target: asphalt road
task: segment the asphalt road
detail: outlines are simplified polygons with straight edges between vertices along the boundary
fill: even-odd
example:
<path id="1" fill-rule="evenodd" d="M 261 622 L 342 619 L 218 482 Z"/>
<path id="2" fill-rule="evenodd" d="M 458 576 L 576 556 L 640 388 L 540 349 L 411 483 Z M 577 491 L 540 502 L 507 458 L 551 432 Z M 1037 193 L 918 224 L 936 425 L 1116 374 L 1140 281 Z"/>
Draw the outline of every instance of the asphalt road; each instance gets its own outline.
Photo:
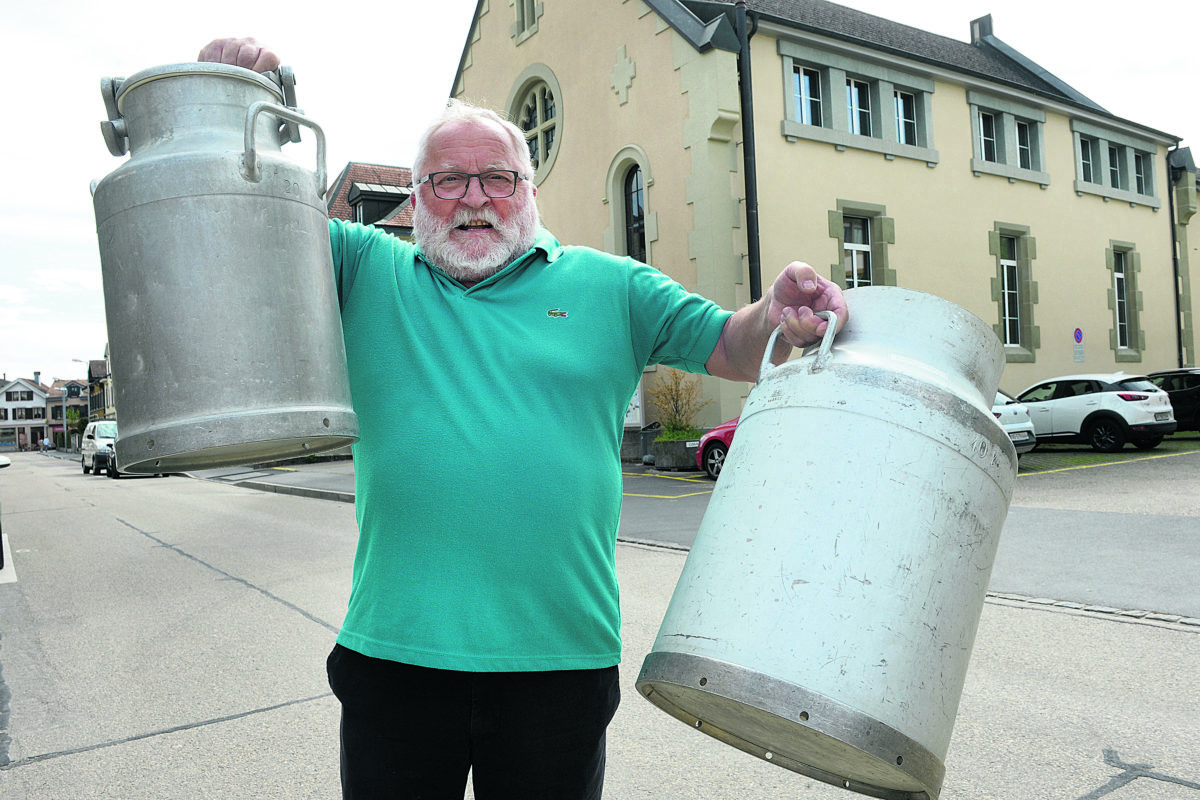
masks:
<path id="1" fill-rule="evenodd" d="M 74 463 L 25 453 L 0 475 L 5 534 L 12 558 L 0 576 L 0 796 L 5 800 L 162 800 L 163 798 L 329 798 L 337 795 L 337 705 L 330 697 L 322 667 L 346 603 L 355 519 L 350 504 L 235 486 L 237 480 L 110 479 L 82 475 Z M 1163 613 L 1150 587 L 1137 586 L 1132 573 L 1197 574 L 1186 520 L 1195 520 L 1199 455 L 1131 454 L 1131 463 L 1108 466 L 1063 465 L 1021 479 L 994 578 L 1000 580 L 1010 551 L 1030 550 L 1031 566 L 1014 564 L 1019 576 L 1049 560 L 1043 580 L 1107 562 L 1107 572 L 1091 584 L 1097 610 L 1118 596 L 1109 584 L 1124 570 L 1132 595 L 1123 609 L 1089 611 L 1035 587 L 1012 597 L 996 594 L 986 603 L 946 765 L 944 800 L 1200 798 L 1200 620 Z M 610 731 L 609 799 L 777 800 L 783 796 L 830 800 L 852 796 L 742 754 L 683 725 L 637 697 L 632 683 L 653 642 L 686 554 L 677 546 L 618 546 L 625 656 L 621 667 L 624 700 Z M 622 537 L 635 539 L 635 521 L 654 517 L 641 531 L 687 528 L 686 514 L 699 514 L 712 484 L 629 475 Z M 334 493 L 351 477 L 346 464 L 262 471 L 241 483 L 291 480 L 294 487 L 317 477 Z M 1112 535 L 1113 522 L 1133 521 L 1133 540 Z M 1161 613 L 1133 616 L 1120 613 L 1152 608 Z M 1148 568 L 1151 550 L 1162 563 Z"/>
<path id="2" fill-rule="evenodd" d="M 1200 487 L 1200 436 L 1175 437 L 1181 447 L 1142 452 L 1129 448 L 1118 458 L 1095 458 L 1087 447 L 1046 446 L 1024 458 L 1002 534 L 989 586 L 991 592 L 1129 611 L 1146 611 L 1200 618 Z M 706 511 L 714 483 L 698 473 L 659 472 L 638 467 L 625 472 L 621 537 L 687 549 L 691 543 Z"/>

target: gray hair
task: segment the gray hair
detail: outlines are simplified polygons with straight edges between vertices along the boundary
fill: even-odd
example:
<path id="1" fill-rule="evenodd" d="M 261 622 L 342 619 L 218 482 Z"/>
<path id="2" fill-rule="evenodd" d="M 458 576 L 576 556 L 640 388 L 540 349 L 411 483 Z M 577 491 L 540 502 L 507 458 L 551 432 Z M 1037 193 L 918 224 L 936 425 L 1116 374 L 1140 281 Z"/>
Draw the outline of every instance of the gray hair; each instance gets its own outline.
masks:
<path id="1" fill-rule="evenodd" d="M 518 171 L 528 179 L 532 179 L 534 170 L 525 134 L 518 126 L 493 110 L 451 98 L 447 103 L 442 113 L 424 132 L 419 139 L 412 169 L 412 173 L 414 182 L 424 177 L 424 170 L 428 155 L 429 142 L 437 131 L 449 123 L 461 121 L 487 122 L 498 125 L 510 138 L 514 149 L 520 160 Z"/>

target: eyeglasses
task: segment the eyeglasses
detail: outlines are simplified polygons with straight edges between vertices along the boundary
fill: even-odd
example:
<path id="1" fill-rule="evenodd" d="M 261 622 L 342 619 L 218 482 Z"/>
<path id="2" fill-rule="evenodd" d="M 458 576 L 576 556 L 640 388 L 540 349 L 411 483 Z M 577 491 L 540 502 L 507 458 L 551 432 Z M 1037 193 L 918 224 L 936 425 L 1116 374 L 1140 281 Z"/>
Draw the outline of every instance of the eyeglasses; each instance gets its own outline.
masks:
<path id="1" fill-rule="evenodd" d="M 510 197 L 515 193 L 517 181 L 527 179 L 514 170 L 491 170 L 480 173 L 450 172 L 435 172 L 418 181 L 418 185 L 428 182 L 432 188 L 435 196 L 441 199 L 450 200 L 462 199 L 466 194 L 472 178 L 477 178 L 484 194 L 490 198 L 497 199 Z"/>

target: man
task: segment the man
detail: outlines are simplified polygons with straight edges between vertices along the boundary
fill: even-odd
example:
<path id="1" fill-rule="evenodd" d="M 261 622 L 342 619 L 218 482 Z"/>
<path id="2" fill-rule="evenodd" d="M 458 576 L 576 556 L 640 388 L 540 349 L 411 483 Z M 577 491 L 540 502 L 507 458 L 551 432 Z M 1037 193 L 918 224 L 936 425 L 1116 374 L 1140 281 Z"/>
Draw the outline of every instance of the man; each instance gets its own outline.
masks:
<path id="1" fill-rule="evenodd" d="M 615 552 L 621 495 L 619 449 L 625 409 L 645 366 L 656 362 L 742 381 L 754 380 L 771 331 L 784 325 L 776 359 L 819 339 L 827 325 L 813 311 L 847 312 L 840 289 L 803 263 L 789 263 L 762 300 L 733 314 L 689 292 L 650 266 L 585 248 L 561 246 L 539 223 L 529 152 L 522 132 L 492 112 L 453 102 L 420 141 L 413 167 L 414 246 L 370 228 L 332 220 L 330 239 L 360 441 L 355 447 L 356 509 L 360 532 L 348 613 L 328 664 L 331 685 L 342 704 L 342 782 L 344 798 L 462 798 L 469 770 L 478 800 L 588 800 L 601 797 L 605 733 L 618 704 L 619 620 Z M 269 71 L 280 61 L 249 38 L 210 42 L 199 58 Z"/>

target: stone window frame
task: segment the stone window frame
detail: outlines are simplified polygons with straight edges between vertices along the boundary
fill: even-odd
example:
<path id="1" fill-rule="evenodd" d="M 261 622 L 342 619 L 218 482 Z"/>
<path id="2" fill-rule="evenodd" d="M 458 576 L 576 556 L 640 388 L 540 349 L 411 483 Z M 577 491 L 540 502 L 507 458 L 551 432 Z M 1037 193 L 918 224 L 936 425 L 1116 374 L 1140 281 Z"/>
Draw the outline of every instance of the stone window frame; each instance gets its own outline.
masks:
<path id="1" fill-rule="evenodd" d="M 1072 119 L 1070 123 L 1074 143 L 1075 171 L 1074 189 L 1077 195 L 1093 195 L 1101 197 L 1107 202 L 1114 200 L 1128 202 L 1131 207 L 1141 205 L 1157 210 L 1162 206 L 1156 178 L 1157 147 L 1149 140 L 1125 134 L 1080 120 Z M 1132 183 L 1137 172 L 1135 161 L 1140 155 L 1144 167 L 1145 191 L 1139 194 L 1134 187 L 1112 186 L 1110 176 L 1111 164 L 1110 147 L 1116 147 L 1123 162 L 1117 167 L 1127 184 Z M 1093 181 L 1083 181 L 1082 140 L 1091 142 Z"/>
<path id="2" fill-rule="evenodd" d="M 1109 344 L 1117 363 L 1134 363 L 1142 361 L 1146 337 L 1141 325 L 1143 313 L 1143 296 L 1138 287 L 1138 275 L 1141 270 L 1141 258 L 1135 243 L 1110 239 L 1109 245 L 1105 250 L 1105 266 L 1109 274 L 1107 292 L 1107 304 L 1110 311 L 1112 326 L 1109 331 Z M 1124 254 L 1124 272 L 1126 295 L 1127 324 L 1130 344 L 1126 348 L 1119 345 L 1115 280 L 1116 256 L 1118 252 Z"/>
<path id="3" fill-rule="evenodd" d="M 862 60 L 780 38 L 776 47 L 781 58 L 784 96 L 784 118 L 781 122 L 781 135 L 790 142 L 806 140 L 831 144 L 838 150 L 855 149 L 879 153 L 889 160 L 901 157 L 925 162 L 930 167 L 936 167 L 941 157 L 934 147 L 932 97 L 935 87 L 933 80 L 892 66 Z M 820 75 L 823 118 L 820 125 L 799 123 L 794 87 L 796 69 L 815 69 Z M 869 83 L 872 114 L 872 131 L 870 136 L 851 133 L 848 104 L 844 101 L 847 79 Z M 917 145 L 902 144 L 898 139 L 894 107 L 894 92 L 898 90 L 914 96 L 917 121 Z"/>
<path id="4" fill-rule="evenodd" d="M 526 67 L 514 82 L 505 106 L 508 118 L 514 121 L 517 126 L 521 127 L 521 110 L 529 93 L 543 86 L 547 87 L 555 101 L 556 117 L 554 141 L 548 153 L 540 156 L 540 161 L 533 178 L 535 185 L 540 185 L 551 171 L 560 149 L 565 131 L 565 107 L 561 87 L 553 71 L 546 64 L 536 63 Z"/>
<path id="5" fill-rule="evenodd" d="M 1045 130 L 1046 112 L 1042 109 L 1009 99 L 1004 99 L 974 90 L 967 90 L 967 101 L 971 119 L 972 147 L 971 170 L 977 177 L 986 174 L 1006 178 L 1011 183 L 1022 181 L 1038 184 L 1044 190 L 1050 185 L 1051 177 L 1045 169 Z M 982 114 L 991 114 L 996 121 L 996 161 L 984 159 L 982 121 Z M 1021 168 L 1017 126 L 1018 121 L 1029 126 L 1031 168 Z"/>
<path id="6" fill-rule="evenodd" d="M 1002 258 L 1002 236 L 1015 239 L 1018 280 L 1018 307 L 1021 345 L 1004 345 L 1006 363 L 1036 363 L 1036 351 L 1041 348 L 1040 329 L 1035 323 L 1035 312 L 1038 301 L 1038 283 L 1033 278 L 1033 266 L 1036 259 L 1036 238 L 1031 235 L 1029 226 L 1000 222 L 995 222 L 992 230 L 988 231 L 988 252 L 993 257 L 995 273 L 990 280 L 992 299 L 996 306 L 996 322 L 993 328 L 1001 344 L 1006 340 L 1004 321 L 1004 280 Z"/>
<path id="7" fill-rule="evenodd" d="M 535 0 L 513 0 L 515 19 L 511 29 L 511 35 L 517 46 L 538 32 L 538 22 L 544 11 L 544 4 Z"/>
<path id="8" fill-rule="evenodd" d="M 890 245 L 895 245 L 895 223 L 893 218 L 887 216 L 886 206 L 877 204 L 838 199 L 836 209 L 828 212 L 829 236 L 837 241 L 837 261 L 831 265 L 831 277 L 842 289 L 847 288 L 844 261 L 845 242 L 844 237 L 844 219 L 848 216 L 868 219 L 870 225 L 870 245 L 872 280 L 872 286 L 898 286 L 896 270 L 890 267 L 888 255 Z"/>
<path id="9" fill-rule="evenodd" d="M 655 184 L 649 158 L 645 150 L 639 146 L 630 144 L 620 149 L 611 160 L 605 179 L 605 193 L 601 202 L 609 207 L 609 226 L 604 233 L 605 251 L 620 255 L 628 255 L 625 237 L 625 223 L 626 215 L 624 190 L 626 178 L 630 169 L 636 166 L 641 172 L 645 199 L 644 206 L 645 263 L 653 265 L 653 247 L 659 236 L 658 215 L 652 209 L 650 188 Z"/>

